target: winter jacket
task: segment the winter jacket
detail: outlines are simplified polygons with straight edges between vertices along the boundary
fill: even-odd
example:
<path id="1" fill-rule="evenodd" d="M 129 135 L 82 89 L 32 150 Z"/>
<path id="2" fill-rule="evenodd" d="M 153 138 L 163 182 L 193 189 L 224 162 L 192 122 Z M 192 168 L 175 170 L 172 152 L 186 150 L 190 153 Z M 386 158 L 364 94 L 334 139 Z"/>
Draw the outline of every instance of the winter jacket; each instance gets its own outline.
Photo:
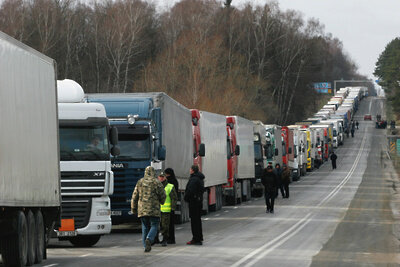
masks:
<path id="1" fill-rule="evenodd" d="M 190 178 L 187 184 L 185 192 L 184 199 L 185 201 L 190 203 L 193 202 L 202 202 L 203 198 L 204 188 L 204 181 L 205 177 L 201 172 L 197 172 L 190 175 Z"/>
<path id="2" fill-rule="evenodd" d="M 164 203 L 166 198 L 164 187 L 159 180 L 155 177 L 155 173 L 154 168 L 150 166 L 146 168 L 144 177 L 139 180 L 135 188 L 132 196 L 131 205 L 131 210 L 133 214 L 137 214 L 139 218 L 146 216 L 160 217 L 161 214 L 160 209 L 160 205 Z"/>
<path id="3" fill-rule="evenodd" d="M 268 172 L 265 168 L 262 178 L 262 184 L 264 185 L 265 191 L 272 193 L 275 193 L 276 191 L 277 186 L 278 182 L 277 183 L 277 178 L 276 174 L 272 171 L 273 172 Z"/>
<path id="4" fill-rule="evenodd" d="M 333 161 L 336 161 L 337 159 L 337 155 L 335 154 L 331 154 L 330 158 L 332 162 Z"/>
<path id="5" fill-rule="evenodd" d="M 282 183 L 285 184 L 289 184 L 291 179 L 291 172 L 289 168 L 286 168 L 286 170 L 283 170 L 281 178 L 282 178 Z"/>
<path id="6" fill-rule="evenodd" d="M 277 182 L 276 186 L 279 187 L 282 183 L 282 169 L 280 168 L 275 168 L 273 172 L 274 172 L 277 177 Z"/>

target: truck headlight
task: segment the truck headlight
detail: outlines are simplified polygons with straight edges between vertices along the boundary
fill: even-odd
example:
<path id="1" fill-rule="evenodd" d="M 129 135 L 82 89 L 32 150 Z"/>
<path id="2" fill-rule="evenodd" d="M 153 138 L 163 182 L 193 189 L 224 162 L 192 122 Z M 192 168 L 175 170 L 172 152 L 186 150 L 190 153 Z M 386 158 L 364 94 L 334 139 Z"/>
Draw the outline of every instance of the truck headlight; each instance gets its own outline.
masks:
<path id="1" fill-rule="evenodd" d="M 135 123 L 136 119 L 134 115 L 129 114 L 127 117 L 127 120 L 130 125 L 133 125 Z"/>

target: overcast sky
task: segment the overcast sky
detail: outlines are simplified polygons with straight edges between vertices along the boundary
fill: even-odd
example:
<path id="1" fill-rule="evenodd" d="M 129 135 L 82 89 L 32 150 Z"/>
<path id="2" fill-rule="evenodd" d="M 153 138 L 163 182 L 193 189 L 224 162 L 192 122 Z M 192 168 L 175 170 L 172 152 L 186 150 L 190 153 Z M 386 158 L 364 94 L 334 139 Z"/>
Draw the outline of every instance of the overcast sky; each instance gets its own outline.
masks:
<path id="1" fill-rule="evenodd" d="M 297 10 L 304 14 L 306 19 L 311 17 L 318 18 L 321 23 L 325 25 L 325 32 L 330 32 L 335 37 L 339 38 L 343 43 L 345 50 L 356 63 L 359 68 L 360 73 L 372 79 L 376 61 L 380 54 L 384 49 L 387 43 L 396 37 L 400 37 L 400 0 L 293 0 L 277 0 L 282 10 L 291 9 Z M 169 6 L 180 0 L 153 0 L 160 4 Z M 239 7 L 249 0 L 233 0 L 232 4 Z M 251 0 L 250 3 L 263 5 L 271 1 L 263 0 Z"/>

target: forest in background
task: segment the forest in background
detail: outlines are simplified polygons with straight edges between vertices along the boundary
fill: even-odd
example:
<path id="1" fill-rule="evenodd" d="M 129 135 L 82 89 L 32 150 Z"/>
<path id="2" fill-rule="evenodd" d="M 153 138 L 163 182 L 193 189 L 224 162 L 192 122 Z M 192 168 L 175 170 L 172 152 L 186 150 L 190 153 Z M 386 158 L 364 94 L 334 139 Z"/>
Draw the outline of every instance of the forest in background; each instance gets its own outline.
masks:
<path id="1" fill-rule="evenodd" d="M 3 0 L 0 9 L 0 30 L 56 60 L 58 69 L 58 79 L 73 79 L 80 83 L 87 93 L 105 92 L 118 93 L 155 91 L 164 92 L 189 108 L 196 108 L 227 115 L 239 115 L 251 119 L 261 120 L 266 123 L 289 124 L 302 119 L 319 109 L 321 96 L 312 89 L 312 82 L 332 82 L 339 79 L 352 80 L 367 79 L 357 73 L 357 66 L 344 51 L 341 41 L 324 32 L 324 26 L 315 19 L 305 20 L 299 12 L 293 10 L 283 11 L 275 1 L 260 7 L 249 3 L 242 8 L 232 7 L 232 0 L 219 1 L 213 0 L 181 0 L 170 9 L 158 12 L 153 4 L 140 0 L 111 0 L 84 2 L 73 0 Z"/>
<path id="2" fill-rule="evenodd" d="M 400 37 L 397 37 L 388 43 L 384 50 L 379 57 L 377 61 L 375 70 L 374 75 L 378 77 L 379 83 L 385 91 L 386 96 L 396 116 L 398 121 L 400 118 Z"/>

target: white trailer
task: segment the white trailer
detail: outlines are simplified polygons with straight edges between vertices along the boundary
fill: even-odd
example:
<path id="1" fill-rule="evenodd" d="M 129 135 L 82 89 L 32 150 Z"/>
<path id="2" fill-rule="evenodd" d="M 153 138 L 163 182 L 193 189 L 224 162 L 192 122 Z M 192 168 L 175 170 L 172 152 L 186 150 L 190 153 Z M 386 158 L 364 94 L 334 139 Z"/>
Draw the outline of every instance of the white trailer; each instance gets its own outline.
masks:
<path id="1" fill-rule="evenodd" d="M 6 266 L 23 266 L 41 262 L 46 256 L 46 241 L 52 231 L 54 224 L 59 224 L 60 200 L 60 180 L 58 127 L 57 112 L 56 69 L 55 61 L 0 32 L 0 120 L 1 124 L 0 139 L 0 239 L 3 262 Z"/>
<path id="2" fill-rule="evenodd" d="M 206 195 L 203 199 L 204 203 L 203 208 L 208 207 L 212 210 L 219 210 L 222 208 L 223 196 L 223 192 L 222 185 L 227 184 L 227 146 L 226 117 L 222 115 L 204 111 L 200 111 L 200 118 L 199 123 L 200 129 L 201 143 L 203 143 L 205 147 L 205 155 L 202 159 L 202 171 L 206 178 L 205 179 Z"/>
<path id="3" fill-rule="evenodd" d="M 237 143 L 240 148 L 240 153 L 238 157 L 237 168 L 237 175 L 236 179 L 241 185 L 241 192 L 242 200 L 249 200 L 251 197 L 251 182 L 255 179 L 254 158 L 253 126 L 253 122 L 244 118 L 238 116 L 234 116 L 236 123 L 236 137 Z"/>

